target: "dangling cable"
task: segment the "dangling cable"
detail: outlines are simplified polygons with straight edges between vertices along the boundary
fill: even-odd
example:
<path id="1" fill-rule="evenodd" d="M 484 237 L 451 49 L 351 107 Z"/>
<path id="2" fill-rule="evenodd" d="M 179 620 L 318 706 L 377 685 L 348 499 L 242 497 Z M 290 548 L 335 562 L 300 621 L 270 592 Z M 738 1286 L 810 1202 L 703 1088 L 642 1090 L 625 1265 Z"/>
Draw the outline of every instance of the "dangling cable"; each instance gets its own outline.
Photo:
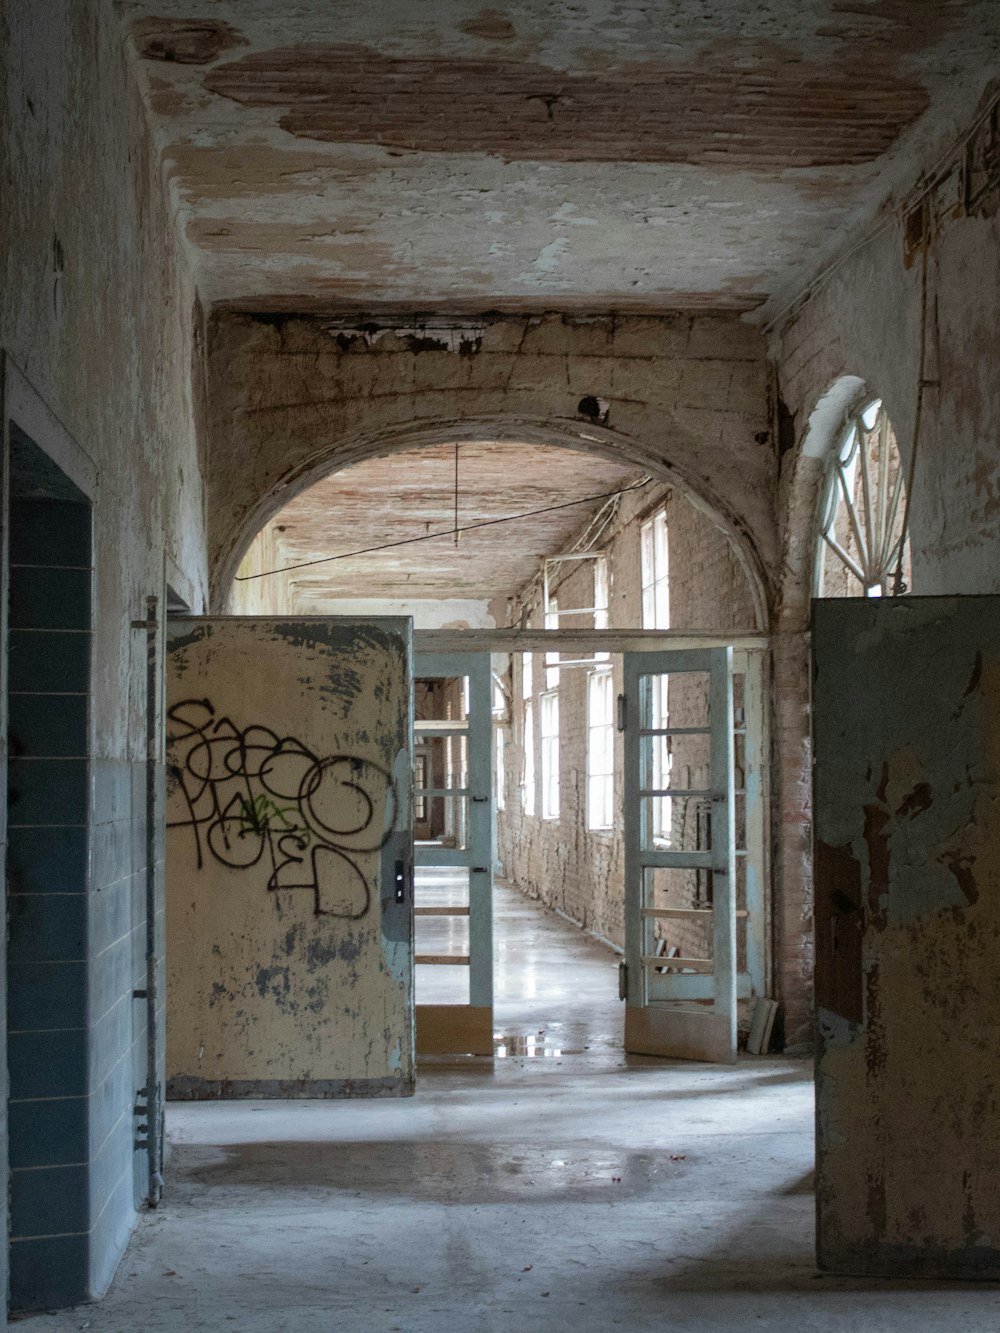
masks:
<path id="1" fill-rule="evenodd" d="M 407 545 L 454 535 L 455 528 L 426 533 L 419 536 L 350 551 L 335 555 L 309 560 L 248 575 L 235 575 L 236 581 L 250 581 L 283 573 L 369 554 L 373 554 Z M 653 480 L 647 475 L 638 483 L 609 492 L 586 496 L 578 499 L 498 518 L 470 524 L 457 528 L 458 534 L 513 522 L 620 496 L 643 488 Z"/>
<path id="2" fill-rule="evenodd" d="M 459 445 L 456 441 L 454 448 L 454 546 L 459 546 L 460 530 L 458 524 L 459 494 Z"/>

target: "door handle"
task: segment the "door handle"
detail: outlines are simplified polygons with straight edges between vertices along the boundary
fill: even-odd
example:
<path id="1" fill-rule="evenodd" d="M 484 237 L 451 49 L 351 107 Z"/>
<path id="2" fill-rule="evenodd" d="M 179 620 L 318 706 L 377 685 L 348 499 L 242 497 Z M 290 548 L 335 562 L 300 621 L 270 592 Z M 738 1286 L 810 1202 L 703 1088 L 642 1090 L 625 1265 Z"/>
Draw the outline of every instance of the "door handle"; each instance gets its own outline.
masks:
<path id="1" fill-rule="evenodd" d="M 406 863 L 402 860 L 396 860 L 395 865 L 394 879 L 395 885 L 395 902 L 400 903 L 405 902 L 406 877 Z"/>

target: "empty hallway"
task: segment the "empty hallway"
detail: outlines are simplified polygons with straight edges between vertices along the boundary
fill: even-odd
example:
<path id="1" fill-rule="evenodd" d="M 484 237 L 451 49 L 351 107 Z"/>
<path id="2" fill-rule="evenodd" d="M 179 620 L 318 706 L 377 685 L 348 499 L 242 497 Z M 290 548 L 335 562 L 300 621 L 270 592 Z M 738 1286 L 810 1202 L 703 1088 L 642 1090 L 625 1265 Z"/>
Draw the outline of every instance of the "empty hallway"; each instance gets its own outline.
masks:
<path id="1" fill-rule="evenodd" d="M 623 1056 L 614 954 L 559 917 L 503 885 L 496 892 L 497 1059 L 423 1064 L 413 1100 L 173 1103 L 168 1107 L 170 1188 L 158 1212 L 144 1216 L 110 1292 L 101 1304 L 23 1320 L 24 1330 L 102 1333 L 320 1333 L 335 1328 L 383 1333 L 453 1330 L 499 1333 L 533 1327 L 556 1333 L 611 1329 L 802 1330 L 995 1330 L 1000 1319 L 1000 1293 L 994 1287 L 860 1281 L 817 1274 L 813 1261 L 812 1067 L 804 1061 L 744 1058 L 732 1069 Z"/>
<path id="2" fill-rule="evenodd" d="M 0 0 L 0 862 L 7 926 L 0 981 L 0 1327 L 103 1331 L 554 1328 L 1000 1330 L 1000 375 L 1000 4 L 995 0 L 388 0 L 382 5 L 270 0 Z M 465 877 L 450 905 L 416 893 L 426 870 Z M 766 1056 L 739 1052 L 751 1024 Z"/>

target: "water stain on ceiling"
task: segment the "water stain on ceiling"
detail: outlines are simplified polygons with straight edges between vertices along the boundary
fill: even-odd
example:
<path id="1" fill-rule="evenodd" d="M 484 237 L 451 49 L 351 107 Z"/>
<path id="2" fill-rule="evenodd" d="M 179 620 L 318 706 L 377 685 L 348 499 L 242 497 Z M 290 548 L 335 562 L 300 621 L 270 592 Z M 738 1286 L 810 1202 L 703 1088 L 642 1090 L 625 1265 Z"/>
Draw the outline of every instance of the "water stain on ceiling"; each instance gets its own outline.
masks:
<path id="1" fill-rule="evenodd" d="M 929 163 L 943 159 L 1000 69 L 1000 5 L 994 0 L 675 0 L 510 0 L 501 6 L 456 5 L 453 0 L 384 0 L 380 5 L 332 6 L 325 0 L 119 0 L 139 79 L 205 304 L 283 310 L 404 309 L 588 310 L 753 309 L 764 320 L 793 296 L 884 208 L 897 206 Z"/>
<path id="2" fill-rule="evenodd" d="M 246 41 L 238 31 L 228 23 L 212 20 L 181 20 L 152 16 L 136 22 L 133 33 L 138 54 L 145 60 L 192 65 L 201 65 L 213 62 L 225 51 L 235 46 L 245 45 Z"/>
<path id="3" fill-rule="evenodd" d="M 282 108 L 279 125 L 294 136 L 340 143 L 364 143 L 413 151 L 494 154 L 507 161 L 643 162 L 781 169 L 863 163 L 879 157 L 928 106 L 929 94 L 919 82 L 887 71 L 882 60 L 867 67 L 827 67 L 780 48 L 745 46 L 737 53 L 698 52 L 684 62 L 640 62 L 575 73 L 534 63 L 498 59 L 393 57 L 367 46 L 344 44 L 261 50 L 216 66 L 205 75 L 205 90 L 248 106 Z"/>

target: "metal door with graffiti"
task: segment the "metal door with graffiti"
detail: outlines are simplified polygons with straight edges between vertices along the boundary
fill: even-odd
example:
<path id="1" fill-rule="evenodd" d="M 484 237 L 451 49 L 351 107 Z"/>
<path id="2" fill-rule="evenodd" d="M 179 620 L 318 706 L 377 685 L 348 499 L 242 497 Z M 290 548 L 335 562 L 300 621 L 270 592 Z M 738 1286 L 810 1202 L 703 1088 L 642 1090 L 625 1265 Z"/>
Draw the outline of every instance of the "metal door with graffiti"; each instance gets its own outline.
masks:
<path id="1" fill-rule="evenodd" d="M 408 619 L 185 618 L 171 623 L 168 637 L 167 764 L 167 1090 L 172 1097 L 393 1095 L 412 1092 L 414 1076 L 410 704 L 411 626 Z"/>

